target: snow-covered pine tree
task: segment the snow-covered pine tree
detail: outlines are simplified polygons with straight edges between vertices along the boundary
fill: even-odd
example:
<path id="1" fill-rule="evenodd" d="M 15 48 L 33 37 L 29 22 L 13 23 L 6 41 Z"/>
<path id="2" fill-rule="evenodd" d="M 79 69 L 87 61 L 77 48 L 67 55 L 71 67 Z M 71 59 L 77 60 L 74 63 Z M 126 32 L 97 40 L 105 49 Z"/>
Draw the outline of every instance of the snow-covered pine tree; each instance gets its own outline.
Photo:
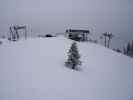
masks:
<path id="1" fill-rule="evenodd" d="M 132 41 L 131 48 L 133 54 L 133 39 Z"/>
<path id="2" fill-rule="evenodd" d="M 133 57 L 133 40 L 132 42 L 128 42 L 127 47 L 127 55 Z"/>
<path id="3" fill-rule="evenodd" d="M 127 47 L 127 52 L 128 56 L 131 50 L 131 46 L 130 42 L 128 42 Z"/>
<path id="4" fill-rule="evenodd" d="M 133 41 L 132 39 L 131 46 L 131 57 L 133 57 Z"/>
<path id="5" fill-rule="evenodd" d="M 123 54 L 127 55 L 127 51 L 125 47 L 123 47 Z"/>
<path id="6" fill-rule="evenodd" d="M 80 54 L 79 54 L 76 42 L 72 43 L 72 44 L 68 53 L 68 58 L 66 62 L 65 63 L 66 66 L 72 68 L 72 69 L 76 69 L 77 65 L 81 65 L 80 56 Z"/>

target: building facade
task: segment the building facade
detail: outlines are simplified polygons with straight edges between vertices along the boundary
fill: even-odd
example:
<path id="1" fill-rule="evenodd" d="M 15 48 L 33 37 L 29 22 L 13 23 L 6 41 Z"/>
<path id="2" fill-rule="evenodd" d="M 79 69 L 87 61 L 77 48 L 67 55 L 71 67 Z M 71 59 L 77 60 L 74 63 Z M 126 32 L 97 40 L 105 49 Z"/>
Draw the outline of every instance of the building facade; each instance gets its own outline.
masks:
<path id="1" fill-rule="evenodd" d="M 70 39 L 78 41 L 88 41 L 88 34 L 90 34 L 90 31 L 88 30 L 83 30 L 71 29 L 67 29 L 65 33 L 66 36 Z"/>

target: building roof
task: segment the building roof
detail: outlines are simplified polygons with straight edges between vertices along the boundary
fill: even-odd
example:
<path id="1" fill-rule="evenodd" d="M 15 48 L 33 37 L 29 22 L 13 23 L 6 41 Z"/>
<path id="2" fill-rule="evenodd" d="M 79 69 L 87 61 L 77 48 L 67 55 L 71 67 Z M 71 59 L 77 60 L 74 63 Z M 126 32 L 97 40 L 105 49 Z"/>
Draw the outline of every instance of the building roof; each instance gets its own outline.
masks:
<path id="1" fill-rule="evenodd" d="M 70 30 L 66 30 L 66 32 L 75 32 L 86 33 L 90 33 L 90 31 L 89 30 L 85 30 L 73 29 L 68 29 Z"/>

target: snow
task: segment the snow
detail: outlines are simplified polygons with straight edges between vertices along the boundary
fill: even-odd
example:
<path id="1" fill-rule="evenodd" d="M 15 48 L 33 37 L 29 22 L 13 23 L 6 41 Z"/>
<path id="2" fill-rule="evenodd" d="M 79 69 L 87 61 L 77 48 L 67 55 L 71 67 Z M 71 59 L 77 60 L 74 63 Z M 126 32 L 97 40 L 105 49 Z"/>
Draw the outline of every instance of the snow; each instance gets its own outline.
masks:
<path id="1" fill-rule="evenodd" d="M 50 38 L 38 38 L 23 40 L 16 42 L 11 42 L 4 40 L 3 44 L 0 47 L 0 100 L 132 100 L 133 98 L 133 59 L 130 58 L 121 54 L 105 48 L 99 45 L 87 42 L 88 43 L 82 42 L 78 43 L 78 48 L 81 55 L 82 66 L 79 66 L 81 70 L 77 71 L 69 69 L 64 66 L 64 62 L 66 61 L 67 57 L 67 53 L 73 41 L 62 37 L 54 37 Z"/>

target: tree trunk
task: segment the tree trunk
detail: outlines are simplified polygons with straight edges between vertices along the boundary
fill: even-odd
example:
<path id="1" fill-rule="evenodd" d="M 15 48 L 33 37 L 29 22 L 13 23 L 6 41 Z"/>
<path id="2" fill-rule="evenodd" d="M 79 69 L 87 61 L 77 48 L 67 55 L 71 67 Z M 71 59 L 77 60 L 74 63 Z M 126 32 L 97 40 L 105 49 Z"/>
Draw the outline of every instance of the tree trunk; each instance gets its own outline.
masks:
<path id="1" fill-rule="evenodd" d="M 77 65 L 73 64 L 72 67 L 72 69 L 75 69 L 75 66 Z"/>

